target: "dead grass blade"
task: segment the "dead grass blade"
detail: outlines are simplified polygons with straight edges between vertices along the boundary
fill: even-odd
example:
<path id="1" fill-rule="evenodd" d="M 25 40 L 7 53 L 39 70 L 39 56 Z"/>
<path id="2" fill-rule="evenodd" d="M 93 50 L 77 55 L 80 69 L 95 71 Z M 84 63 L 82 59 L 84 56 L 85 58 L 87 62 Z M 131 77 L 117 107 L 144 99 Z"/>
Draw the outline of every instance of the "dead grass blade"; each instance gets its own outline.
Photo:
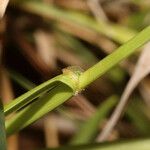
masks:
<path id="1" fill-rule="evenodd" d="M 142 79 L 147 76 L 150 72 L 150 43 L 148 43 L 143 50 L 143 51 L 140 57 L 134 72 L 123 93 L 119 103 L 116 108 L 110 119 L 107 124 L 103 130 L 99 139 L 99 141 L 103 141 L 106 140 L 112 130 L 117 123 L 123 113 L 124 110 L 127 104 L 129 96 L 130 96 L 132 92 Z"/>
<path id="2" fill-rule="evenodd" d="M 103 10 L 102 6 L 101 8 L 100 0 L 88 0 L 87 2 L 92 12 L 97 20 L 98 21 L 102 22 L 101 21 L 101 20 L 106 21 L 108 21 L 108 19 L 104 11 Z"/>

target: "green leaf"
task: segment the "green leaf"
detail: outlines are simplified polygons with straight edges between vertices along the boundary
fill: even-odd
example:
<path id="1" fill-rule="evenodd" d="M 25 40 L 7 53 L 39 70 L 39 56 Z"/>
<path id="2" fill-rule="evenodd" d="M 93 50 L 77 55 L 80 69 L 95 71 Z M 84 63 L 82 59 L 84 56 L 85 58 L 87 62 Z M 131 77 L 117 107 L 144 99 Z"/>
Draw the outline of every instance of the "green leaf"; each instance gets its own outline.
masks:
<path id="1" fill-rule="evenodd" d="M 61 74 L 63 75 L 60 75 L 52 79 L 51 79 L 36 87 L 24 94 L 17 98 L 7 105 L 6 105 L 4 109 L 5 115 L 9 115 L 11 113 L 20 109 L 31 102 L 32 101 L 42 95 L 42 94 L 51 90 L 58 86 L 62 83 L 67 85 L 74 91 L 72 92 L 77 92 L 73 90 L 76 90 L 76 86 L 75 84 L 77 83 L 72 83 L 77 81 L 73 80 L 67 75 Z"/>
<path id="2" fill-rule="evenodd" d="M 135 102 L 131 102 L 131 103 L 128 107 L 126 113 L 128 117 L 132 122 L 135 127 L 141 135 L 145 136 L 149 136 L 150 134 L 150 120 L 146 115 L 144 112 L 143 107 L 145 110 L 145 106 L 144 108 L 142 103 L 138 101 L 133 101 Z"/>
<path id="3" fill-rule="evenodd" d="M 65 21 L 77 24 L 86 28 L 89 28 L 112 39 L 120 43 L 124 43 L 135 35 L 135 31 L 129 29 L 125 27 L 117 25 L 118 24 L 113 24 L 110 22 L 108 23 L 100 21 L 98 22 L 92 18 L 87 15 L 72 11 L 66 11 L 59 9 L 56 7 L 52 5 L 48 5 L 41 2 L 31 1 L 28 1 L 20 3 L 20 7 L 25 10 L 32 13 L 48 18 L 57 20 L 58 21 Z"/>
<path id="4" fill-rule="evenodd" d="M 7 149 L 6 146 L 6 138 L 5 125 L 5 121 L 3 109 L 3 106 L 0 100 L 0 150 L 6 150 Z"/>
<path id="5" fill-rule="evenodd" d="M 94 81 L 109 70 L 117 64 L 122 60 L 126 58 L 135 52 L 136 50 L 137 49 L 146 43 L 150 40 L 150 26 L 148 26 L 138 34 L 130 40 L 121 46 L 117 49 L 111 54 L 95 65 L 90 68 L 81 75 L 79 79 L 79 88 L 83 89 L 84 88 Z"/>
<path id="6" fill-rule="evenodd" d="M 94 139 L 96 133 L 98 129 L 98 128 L 107 116 L 108 114 L 115 105 L 117 103 L 117 99 L 119 99 L 115 96 L 113 96 L 109 98 L 101 104 L 93 116 L 88 120 L 87 120 L 78 132 L 78 133 L 73 139 L 71 142 L 71 144 L 84 144 L 88 143 L 92 141 L 92 139 Z"/>
<path id="7" fill-rule="evenodd" d="M 42 84 L 21 96 L 7 106 L 5 108 L 5 114 L 8 114 L 21 108 L 30 102 L 34 99 L 40 96 L 43 92 L 47 92 L 46 94 L 38 99 L 33 103 L 31 104 L 25 109 L 16 114 L 13 118 L 6 123 L 7 131 L 7 135 L 11 134 L 19 129 L 21 129 L 26 126 L 30 124 L 47 113 L 47 112 L 52 110 L 83 89 L 105 73 L 122 60 L 126 58 L 135 52 L 137 48 L 138 48 L 150 40 L 150 26 L 148 26 L 136 36 L 123 45 L 114 52 L 92 67 L 83 73 L 80 72 L 82 71 L 78 68 L 71 67 L 71 68 L 64 69 L 64 73 L 63 74 L 52 79 Z M 16 127 L 17 123 L 23 121 L 22 119 L 25 119 L 24 124 L 21 123 L 21 125 Z M 35 111 L 31 114 L 28 112 L 33 109 Z M 39 113 L 37 116 L 36 112 L 39 108 Z M 43 105 L 48 102 L 48 105 Z M 46 100 L 43 100 L 43 96 L 44 98 Z M 29 119 L 26 118 L 29 117 Z M 31 115 L 31 120 L 30 118 Z"/>
<path id="8" fill-rule="evenodd" d="M 69 34 L 65 33 L 61 31 L 57 32 L 59 33 L 56 33 L 57 40 L 59 41 L 59 45 L 61 45 L 65 47 L 68 46 L 66 47 L 70 47 L 68 48 L 72 50 L 71 51 L 75 53 L 76 56 L 77 54 L 80 59 L 81 57 L 81 59 L 84 63 L 92 65 L 96 63 L 97 61 L 98 63 L 98 59 L 94 55 L 84 44 L 74 37 Z"/>
<path id="9" fill-rule="evenodd" d="M 58 148 L 54 148 L 40 149 L 41 150 L 149 150 L 150 148 L 150 139 L 143 139 L 139 140 L 133 140 L 122 142 L 116 142 L 110 143 L 112 142 L 107 143 L 97 144 L 84 145 L 76 146 L 67 146 Z"/>
<path id="10" fill-rule="evenodd" d="M 61 84 L 59 85 L 39 99 L 28 106 L 22 110 L 20 111 L 12 118 L 6 121 L 6 130 L 7 136 L 8 136 L 15 133 L 29 125 L 34 122 L 38 119 L 40 118 L 47 113 L 63 103 L 67 100 L 72 97 L 73 93 L 72 89 L 66 85 L 65 84 Z"/>
<path id="11" fill-rule="evenodd" d="M 56 77 L 38 86 L 26 93 L 21 96 L 12 102 L 6 107 L 4 108 L 7 108 L 7 114 L 11 113 L 9 112 L 15 111 L 19 108 L 28 103 L 31 102 L 32 99 L 37 97 L 42 93 L 46 91 L 48 91 L 46 93 L 41 96 L 35 101 L 34 101 L 29 105 L 22 110 L 15 114 L 12 118 L 7 121 L 6 120 L 6 125 L 7 137 L 15 132 L 16 132 L 32 123 L 41 117 L 61 104 L 78 92 L 78 80 L 80 73 L 81 75 L 81 70 L 77 67 L 72 66 L 74 67 L 68 67 L 63 70 L 63 74 Z"/>
<path id="12" fill-rule="evenodd" d="M 22 87 L 27 90 L 30 90 L 34 88 L 35 86 L 36 88 L 36 84 L 33 83 L 23 76 L 17 72 L 16 72 L 13 70 L 8 70 L 9 75 L 11 79 L 12 79 Z"/>

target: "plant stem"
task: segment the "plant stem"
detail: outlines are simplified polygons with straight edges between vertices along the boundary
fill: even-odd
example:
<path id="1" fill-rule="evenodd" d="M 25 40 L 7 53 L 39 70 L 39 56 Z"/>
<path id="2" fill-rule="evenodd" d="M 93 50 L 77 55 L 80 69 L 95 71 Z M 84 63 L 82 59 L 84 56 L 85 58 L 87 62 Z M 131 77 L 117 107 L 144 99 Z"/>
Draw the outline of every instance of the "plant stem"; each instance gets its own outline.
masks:
<path id="1" fill-rule="evenodd" d="M 7 145 L 6 141 L 6 137 L 5 126 L 5 120 L 4 116 L 3 105 L 1 101 L 1 98 L 0 100 L 0 150 L 6 150 L 7 149 L 6 146 L 7 148 L 6 143 Z"/>
<path id="2" fill-rule="evenodd" d="M 126 58 L 134 52 L 135 52 L 136 49 L 140 47 L 144 44 L 150 40 L 150 26 L 149 26 L 146 28 L 125 44 L 120 47 L 114 52 L 95 65 L 86 71 L 80 76 L 79 81 L 79 89 L 83 89 L 98 78 L 102 75 L 107 71 L 111 69 L 111 68 L 117 64 L 122 60 Z"/>
<path id="3" fill-rule="evenodd" d="M 39 150 L 128 150 L 126 149 L 133 150 L 149 150 L 150 148 L 150 139 L 141 139 L 139 140 L 132 140 L 119 142 L 115 143 L 116 142 L 106 143 L 92 144 L 84 145 L 66 146 L 54 149 L 48 148 L 44 148 Z"/>
<path id="4" fill-rule="evenodd" d="M 35 121 L 50 111 L 51 111 L 63 103 L 71 97 L 73 96 L 75 91 L 77 92 L 82 90 L 83 89 L 110 69 L 122 60 L 129 56 L 130 55 L 138 48 L 150 40 L 150 26 L 141 31 L 137 36 L 136 36 L 125 44 L 119 48 L 114 52 L 92 67 L 83 73 L 80 72 L 80 70 L 71 68 L 66 69 L 64 75 L 61 75 L 51 81 L 47 81 L 47 82 L 34 89 L 28 93 L 23 96 L 18 101 L 17 100 L 19 107 L 23 100 L 23 102 L 32 97 L 27 97 L 30 96 L 34 96 L 33 94 L 35 94 L 35 98 L 39 93 L 39 91 L 45 87 L 43 86 L 49 85 L 50 87 L 48 88 L 51 88 L 51 82 L 52 83 L 57 80 L 61 82 L 60 86 L 57 86 L 46 94 L 46 95 L 40 98 L 40 100 L 34 102 L 16 114 L 12 119 L 7 121 L 6 124 L 7 136 L 27 126 Z M 7 114 L 6 112 L 12 111 L 16 110 L 16 102 L 14 101 L 13 103 L 6 107 L 5 112 Z"/>

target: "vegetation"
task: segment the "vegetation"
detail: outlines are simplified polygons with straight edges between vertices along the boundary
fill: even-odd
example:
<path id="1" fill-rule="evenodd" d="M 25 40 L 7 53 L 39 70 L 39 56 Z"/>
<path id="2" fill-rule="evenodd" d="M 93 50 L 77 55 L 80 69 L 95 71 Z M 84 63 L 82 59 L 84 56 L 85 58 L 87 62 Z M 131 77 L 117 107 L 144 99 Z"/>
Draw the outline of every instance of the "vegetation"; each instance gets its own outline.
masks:
<path id="1" fill-rule="evenodd" d="M 149 62 L 150 54 L 149 50 L 150 32 L 150 11 L 149 13 L 150 4 L 145 1 L 134 0 L 124 1 L 104 1 L 100 2 L 92 0 L 28 0 L 24 1 L 12 0 L 9 4 L 4 17 L 2 19 L 0 26 L 0 31 L 2 36 L 1 45 L 1 58 L 0 75 L 1 87 L 0 94 L 3 104 L 0 110 L 0 149 L 4 150 L 13 148 L 14 150 L 23 149 L 43 149 L 56 149 L 65 150 L 69 149 L 86 150 L 115 150 L 119 149 L 146 150 L 150 149 L 149 139 L 150 133 L 150 117 L 149 113 L 150 101 L 149 97 L 150 90 L 148 73 L 150 72 Z M 3 16 L 7 3 L 1 7 L 1 17 Z M 135 88 L 134 95 L 130 96 Z"/>

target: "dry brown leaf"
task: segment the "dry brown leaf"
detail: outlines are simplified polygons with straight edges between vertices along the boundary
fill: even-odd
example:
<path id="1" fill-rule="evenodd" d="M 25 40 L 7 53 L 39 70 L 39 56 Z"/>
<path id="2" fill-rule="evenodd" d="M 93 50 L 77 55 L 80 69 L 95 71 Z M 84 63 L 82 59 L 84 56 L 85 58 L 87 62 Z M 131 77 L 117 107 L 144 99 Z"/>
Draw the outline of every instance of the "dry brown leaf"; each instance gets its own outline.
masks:
<path id="1" fill-rule="evenodd" d="M 36 31 L 35 35 L 35 39 L 37 50 L 37 52 L 39 56 L 45 63 L 46 64 L 51 68 L 53 69 L 51 70 L 55 70 L 57 65 L 56 64 L 56 52 L 55 48 L 54 44 L 55 46 L 55 41 L 52 35 L 49 35 L 51 34 L 46 32 L 46 31 L 39 30 L 37 31 Z"/>
<path id="2" fill-rule="evenodd" d="M 77 97 L 72 97 L 71 101 L 66 102 L 69 104 L 71 104 L 78 107 L 85 115 L 87 117 L 93 116 L 91 115 L 94 114 L 96 110 L 95 109 L 95 108 L 88 100 L 85 96 L 78 94 L 80 95 L 75 96 Z"/>
<path id="3" fill-rule="evenodd" d="M 116 49 L 116 44 L 104 36 L 97 33 L 98 32 L 93 31 L 89 28 L 86 28 L 76 24 L 74 24 L 70 22 L 61 22 L 58 26 L 60 29 L 71 34 L 84 40 L 92 44 L 94 44 L 102 49 L 106 52 L 108 53 L 112 52 L 112 50 Z"/>
<path id="4" fill-rule="evenodd" d="M 64 8 L 75 9 L 76 10 L 80 10 L 87 11 L 88 9 L 88 5 L 87 7 L 86 1 L 82 0 L 55 0 L 54 2 L 55 4 Z"/>
<path id="5" fill-rule="evenodd" d="M 20 47 L 21 51 L 21 52 L 27 59 L 32 66 L 45 78 L 49 78 L 52 74 L 53 72 L 53 68 L 50 68 L 50 66 L 46 64 L 43 60 L 39 55 L 40 54 L 36 53 L 35 48 L 27 41 L 25 37 L 20 34 L 18 35 L 19 34 L 14 35 L 16 36 L 15 41 L 18 47 Z"/>
<path id="6" fill-rule="evenodd" d="M 145 78 L 141 83 L 139 89 L 142 96 L 147 106 L 150 107 L 150 78 Z"/>
<path id="7" fill-rule="evenodd" d="M 44 131 L 45 134 L 46 146 L 52 148 L 58 147 L 59 145 L 59 144 L 58 129 L 56 125 L 57 123 L 55 118 L 56 118 L 54 114 L 50 114 L 52 115 L 47 116 L 44 121 L 44 129 L 45 133 Z"/>
<path id="8" fill-rule="evenodd" d="M 101 20 L 106 21 L 108 21 L 108 19 L 104 11 L 103 10 L 103 9 L 100 4 L 100 0 L 88 0 L 87 2 L 89 7 L 90 7 L 91 10 L 97 20 L 101 22 Z"/>
<path id="9" fill-rule="evenodd" d="M 134 72 L 125 89 L 120 100 L 120 101 L 111 117 L 107 123 L 100 136 L 98 140 L 101 141 L 102 141 L 106 140 L 109 135 L 110 134 L 112 130 L 115 126 L 120 118 L 127 104 L 128 100 L 129 97 L 132 92 L 142 79 L 146 77 L 150 72 L 150 41 L 144 48 L 142 53 L 139 59 Z"/>

